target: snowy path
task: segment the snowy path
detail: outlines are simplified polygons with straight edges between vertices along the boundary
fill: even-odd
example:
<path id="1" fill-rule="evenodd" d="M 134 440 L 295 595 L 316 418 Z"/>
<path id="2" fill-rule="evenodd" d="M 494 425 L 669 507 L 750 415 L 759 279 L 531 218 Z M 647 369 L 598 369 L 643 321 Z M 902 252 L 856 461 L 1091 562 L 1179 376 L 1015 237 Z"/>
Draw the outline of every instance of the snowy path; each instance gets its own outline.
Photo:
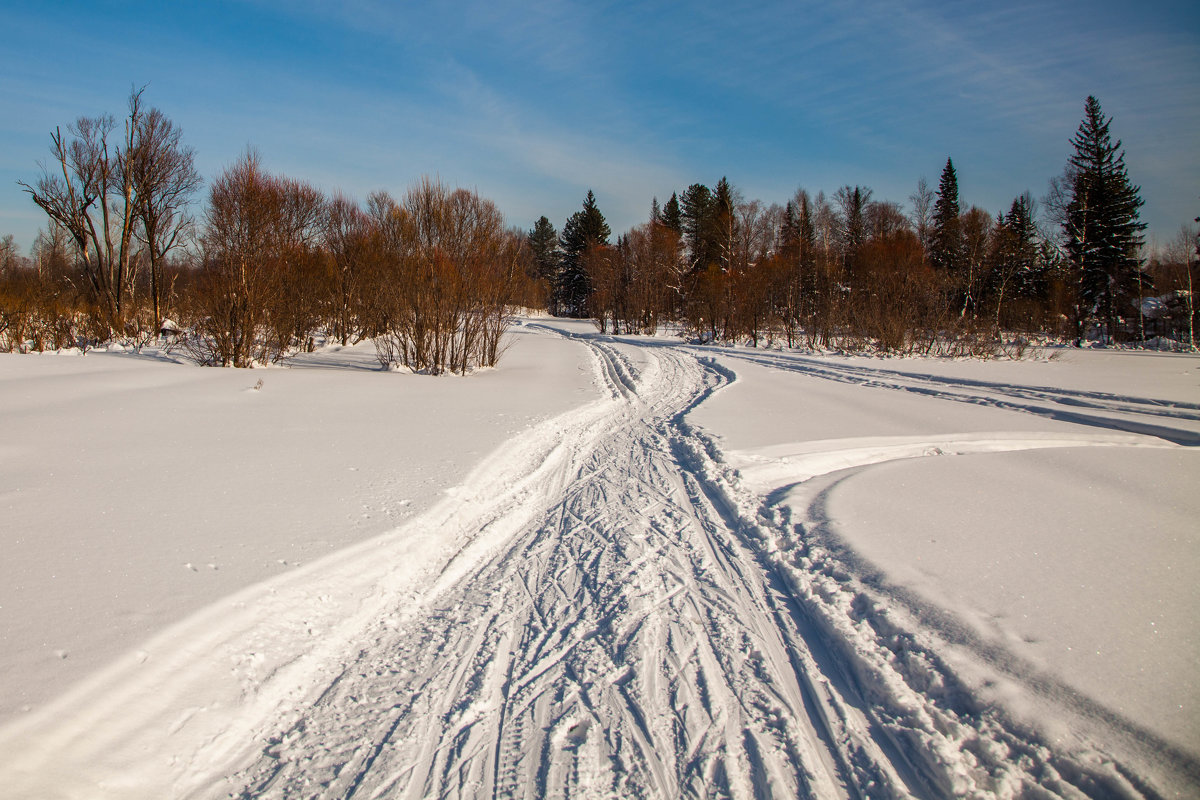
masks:
<path id="1" fill-rule="evenodd" d="M 630 796 L 839 794 L 839 753 L 829 745 L 829 729 L 794 723 L 806 716 L 804 691 L 797 680 L 774 602 L 753 558 L 730 532 L 694 474 L 694 445 L 680 429 L 678 417 L 723 378 L 673 351 L 648 351 L 649 361 L 634 367 L 612 346 L 596 347 L 614 392 L 621 397 L 600 436 L 576 440 L 565 493 L 546 489 L 552 504 L 501 550 L 395 631 L 381 631 L 277 747 L 241 775 L 251 795 L 294 796 L 328 781 L 333 794 L 424 796 Z"/>
<path id="2" fill-rule="evenodd" d="M 904 617 L 878 605 L 835 556 L 794 535 L 804 522 L 760 515 L 760 502 L 684 415 L 735 376 L 687 348 L 583 337 L 611 397 L 552 420 L 475 471 L 461 489 L 388 542 L 349 550 L 164 635 L 157 648 L 177 657 L 109 671 L 13 733 L 0 734 L 0 767 L 18 796 L 60 797 L 654 797 L 943 797 L 969 795 L 1154 796 L 1128 769 L 1096 752 L 1053 749 L 995 708 L 979 704 Z M 1072 444 L 1129 444 L 1143 437 L 1110 434 L 1059 438 Z M 1126 431 L 1170 424 L 1120 422 Z M 221 700 L 210 697 L 213 684 L 226 686 Z M 1060 446 L 1023 440 L 1012 446 Z M 836 379 L 871 379 L 843 371 Z M 190 704 L 189 691 L 210 693 Z"/>

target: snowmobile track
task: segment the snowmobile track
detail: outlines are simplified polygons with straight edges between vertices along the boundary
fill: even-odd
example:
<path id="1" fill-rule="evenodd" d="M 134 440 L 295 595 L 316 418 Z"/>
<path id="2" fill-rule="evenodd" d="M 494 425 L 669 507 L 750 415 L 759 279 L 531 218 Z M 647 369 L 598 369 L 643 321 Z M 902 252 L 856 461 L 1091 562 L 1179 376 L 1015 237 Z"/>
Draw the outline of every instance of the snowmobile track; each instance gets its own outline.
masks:
<path id="1" fill-rule="evenodd" d="M 1115 768 L 1087 766 L 1048 749 L 995 711 L 960 702 L 944 666 L 903 631 L 890 630 L 864 606 L 864 595 L 828 560 L 812 581 L 799 580 L 764 544 L 788 533 L 756 515 L 753 498 L 739 498 L 735 477 L 722 467 L 714 445 L 685 422 L 686 414 L 732 377 L 728 371 L 676 349 L 579 336 L 596 357 L 598 371 L 615 402 L 603 423 L 564 433 L 568 474 L 544 476 L 531 493 L 545 508 L 488 556 L 466 566 L 401 627 L 377 629 L 337 681 L 263 755 L 232 778 L 244 797 L 890 797 L 945 797 L 1019 787 L 1057 794 L 1100 794 L 1130 788 Z M 948 686 L 944 692 L 923 692 L 930 684 Z"/>

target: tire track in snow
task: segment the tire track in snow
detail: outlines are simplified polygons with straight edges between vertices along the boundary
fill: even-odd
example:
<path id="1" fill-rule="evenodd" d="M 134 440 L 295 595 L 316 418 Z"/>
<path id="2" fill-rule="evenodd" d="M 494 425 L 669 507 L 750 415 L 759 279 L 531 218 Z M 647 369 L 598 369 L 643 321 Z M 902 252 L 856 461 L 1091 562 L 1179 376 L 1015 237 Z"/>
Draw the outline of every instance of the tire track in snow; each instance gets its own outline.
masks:
<path id="1" fill-rule="evenodd" d="M 811 623 L 806 642 L 818 650 L 822 644 L 831 663 L 810 671 L 824 680 L 844 673 L 850 692 L 894 748 L 888 754 L 916 797 L 988 796 L 1139 797 L 1187 796 L 1200 784 L 1200 764 L 1194 757 L 1063 684 L 1060 680 L 1005 650 L 982 641 L 953 616 L 898 588 L 880 581 L 877 569 L 829 534 L 824 507 L 828 491 L 861 468 L 849 468 L 818 477 L 804 487 L 811 503 L 794 496 L 795 511 L 743 497 L 742 513 L 756 507 L 760 516 L 742 518 L 748 535 L 760 538 L 761 550 L 801 616 Z M 1049 703 L 1060 712 L 1060 723 L 1074 730 L 1054 743 L 1008 715 L 1005 709 L 975 697 L 945 657 L 946 643 L 969 652 L 980 663 L 1032 690 L 1038 703 Z"/>
<path id="2" fill-rule="evenodd" d="M 540 424 L 482 461 L 459 488 L 449 491 L 437 505 L 397 531 L 353 546 L 236 594 L 154 637 L 133 657 L 124 658 L 80 684 L 54 702 L 0 730 L 0 772 L 6 796 L 17 798 L 59 798 L 224 796 L 221 777 L 249 754 L 272 750 L 271 734 L 295 720 L 299 708 L 332 694 L 346 677 L 344 659 L 374 626 L 396 627 L 454 582 L 544 508 L 543 501 L 562 492 L 576 454 L 566 444 L 596 438 L 620 408 L 616 399 L 593 402 Z"/>
<path id="3" fill-rule="evenodd" d="M 954 617 L 879 579 L 878 569 L 829 534 L 825 502 L 831 487 L 871 465 L 908 458 L 1066 447 L 1125 447 L 1169 449 L 1189 441 L 1190 431 L 1095 418 L 1085 424 L 1103 429 L 1138 430 L 1151 426 L 1155 435 L 1107 432 L 1015 432 L 855 438 L 776 445 L 734 455 L 735 471 L 711 442 L 707 460 L 714 484 L 741 516 L 743 530 L 760 541 L 767 568 L 788 585 L 799 615 L 814 623 L 809 642 L 823 642 L 838 665 L 812 671 L 826 678 L 844 669 L 898 750 L 891 755 L 898 770 L 911 769 L 909 789 L 921 796 L 957 796 L 982 791 L 990 795 L 1023 795 L 1033 788 L 1064 796 L 1151 797 L 1190 792 L 1200 783 L 1200 764 L 1194 757 L 1090 699 L 1078 695 L 1053 676 L 1004 650 L 981 642 Z M 1049 701 L 1080 729 L 1067 741 L 1048 745 L 1037 733 L 973 696 L 943 656 L 946 642 L 971 652 L 974 658 L 1035 692 L 1039 702 Z M 1158 405 L 1191 410 L 1199 405 L 1105 395 L 1114 405 L 1094 404 L 1109 413 L 1158 415 Z M 867 383 L 837 372 L 837 365 L 821 378 L 909 391 L 896 374 L 877 370 L 878 380 Z M 735 358 L 808 374 L 812 370 L 788 357 L 768 358 L 732 352 Z M 1056 412 L 966 395 L 955 399 L 1054 416 Z M 970 387 L 1003 390 L 1023 388 L 967 380 Z M 1172 410 L 1161 414 L 1181 421 L 1200 416 Z M 1051 390 L 1033 389 L 1031 393 L 1055 403 Z M 923 714 L 913 717 L 902 710 L 924 704 Z M 1152 772 L 1160 787 L 1141 776 Z M 1086 731 L 1103 732 L 1099 742 Z M 786 497 L 790 508 L 776 505 Z"/>

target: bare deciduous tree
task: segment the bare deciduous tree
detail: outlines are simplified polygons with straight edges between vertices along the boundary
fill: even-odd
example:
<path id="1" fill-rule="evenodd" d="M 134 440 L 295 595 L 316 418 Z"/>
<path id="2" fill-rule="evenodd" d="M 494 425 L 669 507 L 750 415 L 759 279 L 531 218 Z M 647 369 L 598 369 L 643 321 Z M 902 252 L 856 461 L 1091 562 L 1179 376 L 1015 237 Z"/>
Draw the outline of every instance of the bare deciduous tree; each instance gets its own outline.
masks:
<path id="1" fill-rule="evenodd" d="M 379 227 L 380 269 L 374 271 L 374 292 L 380 299 L 376 314 L 380 327 L 374 339 L 379 360 L 385 367 L 395 365 L 431 374 L 464 373 L 477 367 L 494 365 L 500 353 L 500 341 L 508 323 L 508 305 L 523 276 L 526 259 L 522 235 L 505 228 L 502 216 L 494 204 L 465 189 L 451 190 L 427 177 L 410 189 L 400 204 L 383 194 L 370 198 L 371 216 Z"/>
<path id="2" fill-rule="evenodd" d="M 362 334 L 362 321 L 357 312 L 361 301 L 360 295 L 362 282 L 369 262 L 373 256 L 375 237 L 370 218 L 356 203 L 337 193 L 328 204 L 324 241 L 329 254 L 333 280 L 331 335 L 345 345 Z"/>
<path id="3" fill-rule="evenodd" d="M 922 247 L 927 252 L 930 244 L 930 227 L 932 222 L 935 197 L 935 192 L 929 187 L 925 177 L 921 177 L 915 191 L 908 198 L 913 210 L 911 219 Z"/>
<path id="4" fill-rule="evenodd" d="M 54 222 L 62 226 L 70 235 L 104 324 L 112 331 L 124 334 L 135 287 L 133 236 L 136 210 L 134 182 L 131 161 L 143 115 L 141 104 L 142 89 L 131 92 L 121 143 L 114 145 L 109 142 L 117 124 L 113 116 L 81 117 L 64 134 L 58 127 L 51 136 L 52 170 L 43 165 L 43 176 L 32 186 L 23 182 L 19 183 Z"/>
<path id="5" fill-rule="evenodd" d="M 174 249 L 184 244 L 191 233 L 193 220 L 188 211 L 189 203 L 203 181 L 194 167 L 194 151 L 181 143 L 182 132 L 158 108 L 152 108 L 137 120 L 131 156 L 128 161 L 136 203 L 135 212 L 140 226 L 139 237 L 146 247 L 150 267 L 152 308 L 155 325 L 161 324 L 163 317 L 163 269 L 167 255 Z"/>
<path id="6" fill-rule="evenodd" d="M 315 296 L 318 284 L 319 254 L 313 250 L 320 232 L 324 200 L 320 192 L 308 184 L 267 174 L 257 153 L 250 151 L 212 183 L 203 236 L 204 260 L 193 321 L 197 355 L 202 362 L 240 367 L 280 360 L 294 347 L 306 347 L 319 319 Z"/>

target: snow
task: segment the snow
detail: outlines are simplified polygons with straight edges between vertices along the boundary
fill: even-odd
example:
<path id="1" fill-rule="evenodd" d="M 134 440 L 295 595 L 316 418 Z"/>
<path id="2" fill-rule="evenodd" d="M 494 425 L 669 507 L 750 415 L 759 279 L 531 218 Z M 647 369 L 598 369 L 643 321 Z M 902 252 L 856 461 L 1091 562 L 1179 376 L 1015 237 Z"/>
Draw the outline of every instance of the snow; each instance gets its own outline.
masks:
<path id="1" fill-rule="evenodd" d="M 1200 494 L 1200 451 L 1174 443 L 1196 444 L 1200 423 L 1200 360 L 1190 356 L 1112 351 L 1059 351 L 1054 359 L 1002 362 L 786 356 L 737 351 L 721 359 L 740 379 L 691 417 L 716 435 L 744 483 L 794 520 L 806 520 L 808 539 L 835 552 L 887 607 L 909 611 L 940 637 L 939 654 L 955 662 L 961 677 L 975 676 L 974 695 L 998 703 L 1051 736 L 1069 737 L 1064 720 L 1123 730 L 1124 745 L 1152 762 L 1159 743 L 1191 763 L 1192 789 L 1200 746 L 1200 632 L 1196 623 L 1200 609 Z M 1158 431 L 1163 439 L 1127 432 Z"/>
<path id="2" fill-rule="evenodd" d="M 1200 359 L 1186 355 L 1077 351 L 1020 362 L 850 358 L 684 345 L 668 339 L 599 337 L 586 322 L 524 320 L 499 368 L 459 379 L 380 373 L 369 347 L 322 350 L 286 369 L 210 371 L 135 352 L 0 357 L 0 545 L 0 774 L 11 797 L 680 796 L 1149 796 L 1193 793 L 1200 780 L 1197 716 L 1197 478 L 1200 474 Z"/>
<path id="3" fill-rule="evenodd" d="M 895 585 L 931 599 L 971 627 L 971 633 L 1059 680 L 1076 693 L 1094 700 L 1182 748 L 1193 749 L 1200 740 L 1200 637 L 1196 613 L 1200 608 L 1200 586 L 1195 579 L 1200 557 L 1200 502 L 1194 481 L 1200 473 L 1200 453 L 1193 450 L 1073 448 L 1002 453 L 884 464 L 842 482 L 829 497 L 830 527 L 873 564 L 880 565 Z"/>
<path id="4" fill-rule="evenodd" d="M 454 487 L 481 458 L 515 433 L 592 398 L 591 372 L 583 353 L 560 341 L 516 330 L 504 370 L 484 371 L 467 380 L 381 374 L 370 344 L 302 357 L 293 369 L 237 370 L 202 369 L 157 359 L 94 352 L 82 357 L 0 355 L 0 537 L 0 724 L 35 707 L 170 624 L 248 586 L 394 528 L 432 506 L 441 491 Z"/>

